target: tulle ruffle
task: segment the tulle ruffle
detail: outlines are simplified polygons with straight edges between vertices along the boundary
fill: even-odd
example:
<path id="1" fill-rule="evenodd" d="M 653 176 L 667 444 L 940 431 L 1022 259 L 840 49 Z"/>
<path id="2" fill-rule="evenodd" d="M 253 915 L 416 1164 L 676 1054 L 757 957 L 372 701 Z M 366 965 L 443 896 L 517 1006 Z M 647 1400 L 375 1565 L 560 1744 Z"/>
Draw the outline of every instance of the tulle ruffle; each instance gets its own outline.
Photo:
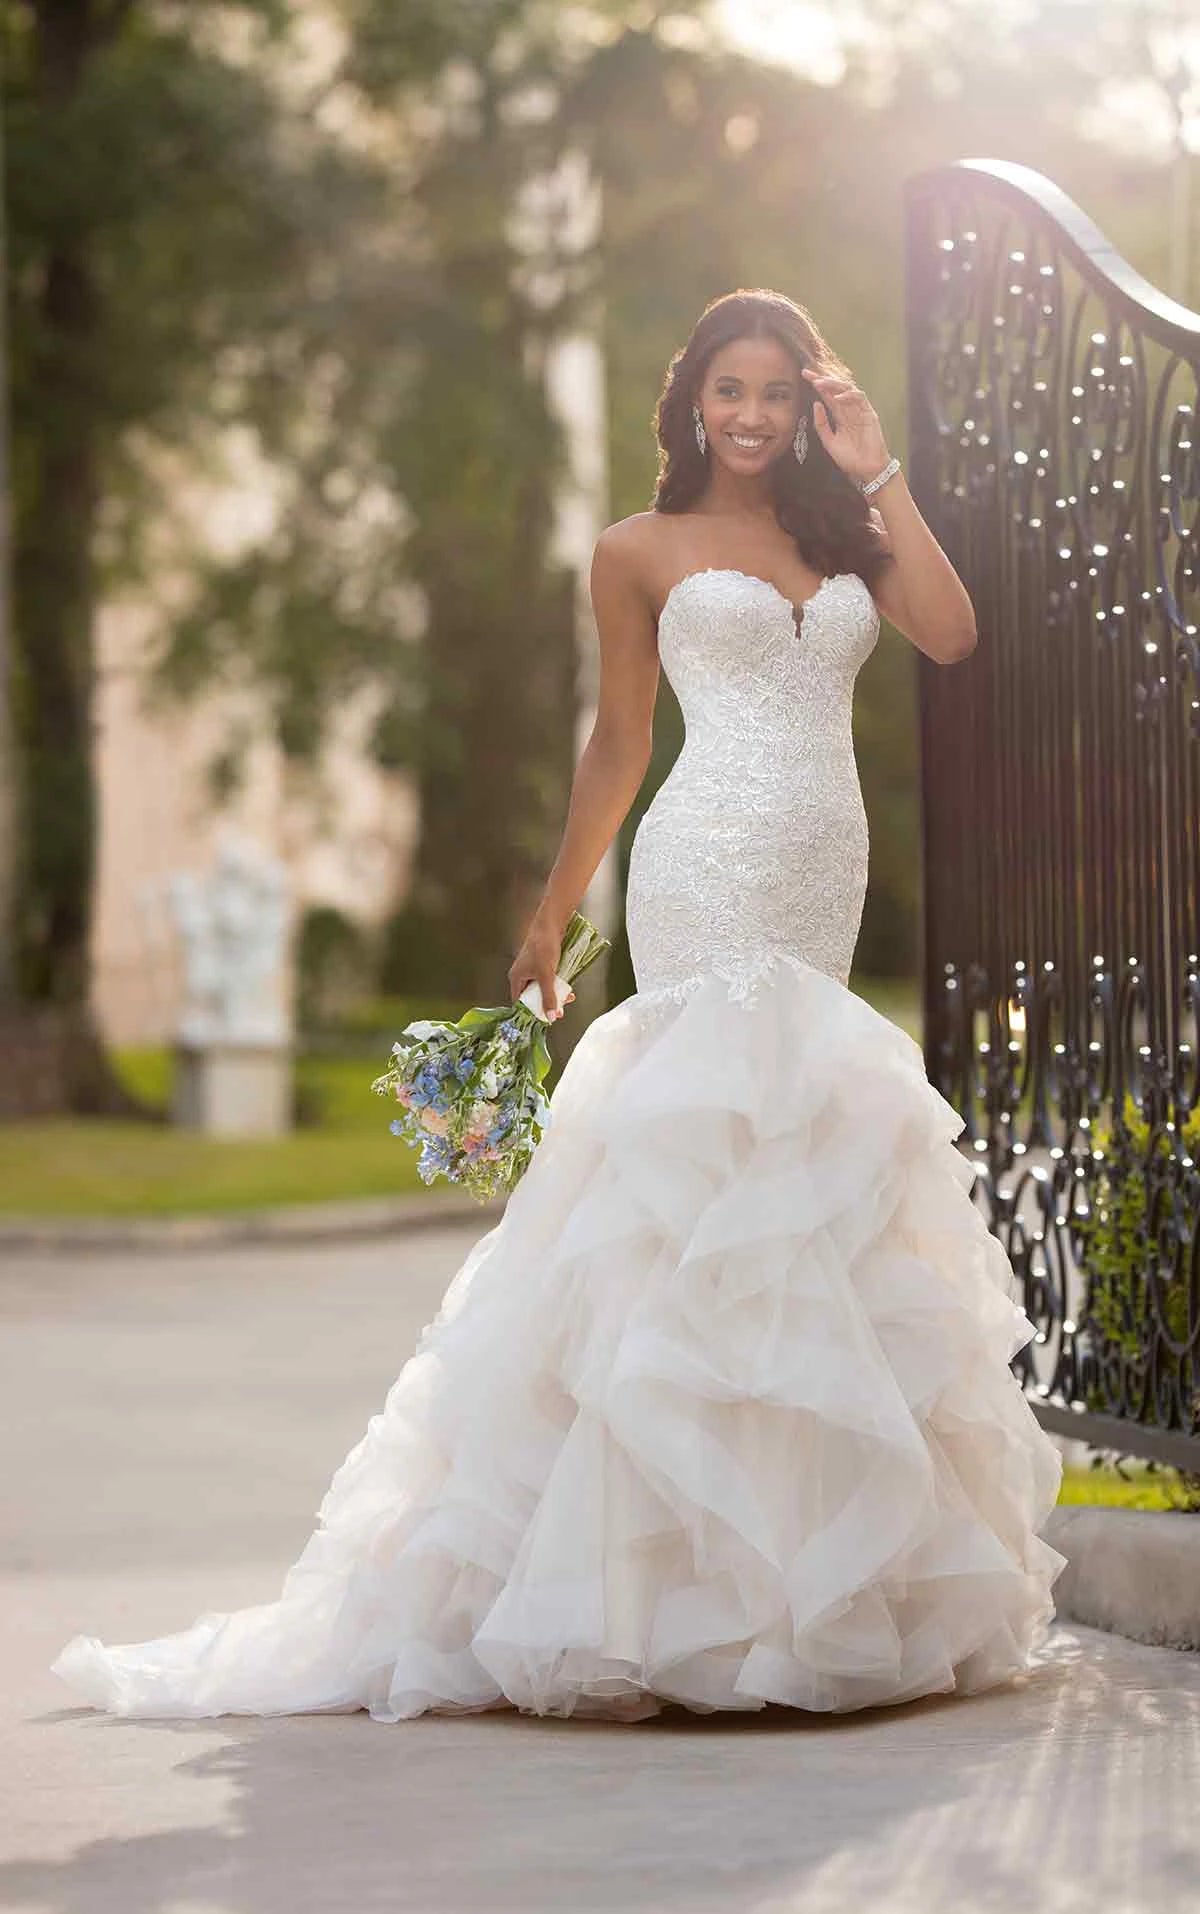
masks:
<path id="1" fill-rule="evenodd" d="M 200 1618 L 179 1634 L 121 1647 L 76 1635 L 52 1666 L 92 1704 L 125 1715 L 271 1714 L 366 1707 L 379 1720 L 494 1707 L 639 1719 L 672 1700 L 703 1711 L 783 1703 L 827 1712 L 996 1685 L 1028 1666 L 1055 1613 L 1050 1589 L 1066 1560 L 1036 1533 L 1057 1500 L 1062 1464 L 1008 1365 L 1035 1329 L 1015 1299 L 1012 1268 L 969 1195 L 976 1168 L 953 1146 L 963 1119 L 928 1081 L 918 1045 L 836 980 L 792 957 L 774 957 L 747 979 L 708 974 L 631 997 L 589 1025 L 560 1076 L 547 1135 L 499 1222 L 475 1244 L 365 1435 L 332 1478 L 311 1537 L 274 1603 Z"/>

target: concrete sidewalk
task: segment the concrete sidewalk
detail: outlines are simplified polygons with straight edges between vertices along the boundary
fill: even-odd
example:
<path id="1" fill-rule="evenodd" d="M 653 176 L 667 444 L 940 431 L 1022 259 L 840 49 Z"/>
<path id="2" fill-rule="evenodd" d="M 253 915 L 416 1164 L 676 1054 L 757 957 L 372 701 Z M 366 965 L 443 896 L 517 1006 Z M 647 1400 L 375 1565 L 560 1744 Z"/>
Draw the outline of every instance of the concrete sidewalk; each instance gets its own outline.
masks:
<path id="1" fill-rule="evenodd" d="M 1039 1909 L 1173 1914 L 1196 1898 L 1200 1859 L 1192 1806 L 1200 1783 L 1200 1659 L 1060 1623 L 1035 1671 L 1009 1689 L 966 1700 L 944 1697 L 842 1717 L 669 1715 L 633 1727 L 499 1715 L 380 1725 L 364 1714 L 190 1723 L 120 1721 L 77 1707 L 46 1665 L 76 1629 L 126 1641 L 184 1626 L 200 1612 L 271 1598 L 309 1533 L 329 1476 L 366 1425 L 479 1228 L 459 1225 L 388 1240 L 178 1254 L 8 1260 L 0 1287 L 0 1393 L 8 1440 L 3 1473 L 0 1682 L 0 1907 L 10 1914 L 477 1914 L 611 1914 L 772 1914 Z"/>

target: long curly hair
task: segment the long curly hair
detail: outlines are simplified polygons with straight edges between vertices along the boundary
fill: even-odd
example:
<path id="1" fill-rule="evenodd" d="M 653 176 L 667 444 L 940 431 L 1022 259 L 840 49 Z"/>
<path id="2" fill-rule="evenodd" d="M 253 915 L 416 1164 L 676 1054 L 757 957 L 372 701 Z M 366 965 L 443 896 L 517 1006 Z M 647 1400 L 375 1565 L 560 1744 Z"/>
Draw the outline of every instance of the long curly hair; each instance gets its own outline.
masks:
<path id="1" fill-rule="evenodd" d="M 698 449 L 691 409 L 700 392 L 709 361 L 720 348 L 744 338 L 774 338 L 793 356 L 799 368 L 810 366 L 853 379 L 850 369 L 832 350 L 805 309 L 785 295 L 767 288 L 741 288 L 713 299 L 703 311 L 685 345 L 671 358 L 654 416 L 659 452 L 659 468 L 652 505 L 657 512 L 686 512 L 702 493 L 708 480 L 710 453 Z M 811 417 L 816 396 L 802 380 L 801 407 L 808 424 L 807 455 L 802 464 L 788 451 L 775 459 L 770 468 L 770 484 L 777 517 L 807 563 L 823 575 L 855 571 L 870 585 L 886 561 L 867 501 L 856 484 L 838 468 L 821 443 Z"/>

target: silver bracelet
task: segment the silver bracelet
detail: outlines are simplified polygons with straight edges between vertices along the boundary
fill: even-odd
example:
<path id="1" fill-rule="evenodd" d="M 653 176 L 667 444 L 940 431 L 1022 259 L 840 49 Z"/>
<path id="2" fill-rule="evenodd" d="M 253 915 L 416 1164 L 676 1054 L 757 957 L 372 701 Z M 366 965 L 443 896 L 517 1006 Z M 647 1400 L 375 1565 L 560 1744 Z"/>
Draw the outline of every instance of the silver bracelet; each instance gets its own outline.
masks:
<path id="1" fill-rule="evenodd" d="M 876 490 L 900 468 L 900 461 L 898 457 L 893 456 L 889 462 L 875 478 L 868 482 L 861 483 L 860 488 L 864 495 L 869 495 Z"/>

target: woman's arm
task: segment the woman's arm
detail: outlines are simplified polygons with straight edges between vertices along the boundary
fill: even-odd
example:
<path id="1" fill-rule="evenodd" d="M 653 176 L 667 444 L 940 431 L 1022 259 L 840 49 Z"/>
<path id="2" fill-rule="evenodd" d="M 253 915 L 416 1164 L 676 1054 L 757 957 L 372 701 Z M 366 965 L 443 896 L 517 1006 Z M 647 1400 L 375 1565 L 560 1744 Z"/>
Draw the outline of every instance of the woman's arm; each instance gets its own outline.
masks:
<path id="1" fill-rule="evenodd" d="M 602 531 L 595 545 L 590 573 L 590 589 L 599 640 L 600 670 L 597 711 L 590 736 L 576 765 L 562 840 L 539 901 L 508 975 L 514 1002 L 530 981 L 538 980 L 546 1007 L 553 1006 L 555 966 L 565 928 L 644 780 L 651 756 L 653 718 L 659 675 L 656 621 L 650 599 L 638 581 L 638 534 L 628 520 Z"/>
<path id="2" fill-rule="evenodd" d="M 879 548 L 889 554 L 890 562 L 883 568 L 872 590 L 878 609 L 908 639 L 935 662 L 947 665 L 971 655 L 978 642 L 974 608 L 965 586 L 920 513 L 901 472 L 897 472 L 875 495 L 887 509 L 870 508 Z"/>

